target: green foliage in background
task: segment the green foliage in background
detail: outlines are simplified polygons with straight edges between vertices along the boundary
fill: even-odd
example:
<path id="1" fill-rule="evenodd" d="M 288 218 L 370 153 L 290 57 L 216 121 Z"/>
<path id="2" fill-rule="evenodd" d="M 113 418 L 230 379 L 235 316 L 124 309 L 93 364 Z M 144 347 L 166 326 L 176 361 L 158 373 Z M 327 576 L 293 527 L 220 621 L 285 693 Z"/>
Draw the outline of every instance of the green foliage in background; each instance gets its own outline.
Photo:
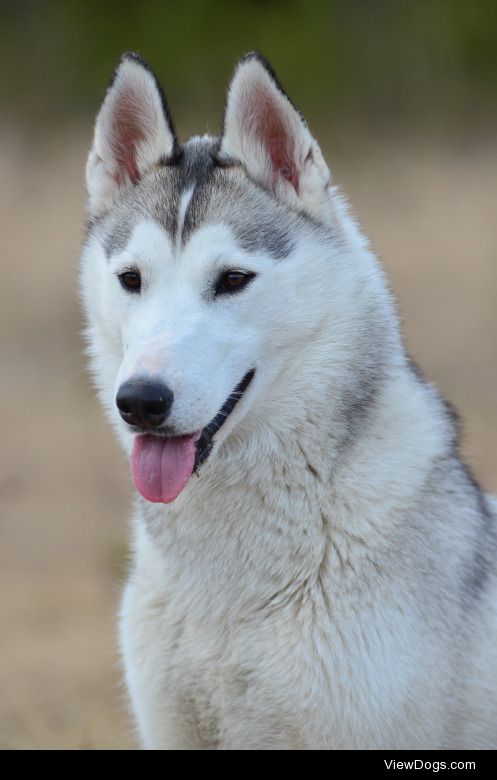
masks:
<path id="1" fill-rule="evenodd" d="M 306 112 L 319 110 L 324 118 L 336 115 L 358 117 L 366 123 L 380 123 L 419 117 L 437 122 L 456 116 L 465 122 L 480 121 L 494 114 L 497 92 L 497 0 L 238 0 L 187 0 L 176 2 L 161 0 L 0 0 L 1 106 L 4 118 L 21 118 L 30 123 L 77 119 L 95 110 L 115 64 L 123 50 L 135 49 L 150 62 L 162 81 L 175 115 L 203 116 L 217 128 L 227 80 L 235 62 L 246 50 L 259 49 L 269 58 L 298 105 Z"/>

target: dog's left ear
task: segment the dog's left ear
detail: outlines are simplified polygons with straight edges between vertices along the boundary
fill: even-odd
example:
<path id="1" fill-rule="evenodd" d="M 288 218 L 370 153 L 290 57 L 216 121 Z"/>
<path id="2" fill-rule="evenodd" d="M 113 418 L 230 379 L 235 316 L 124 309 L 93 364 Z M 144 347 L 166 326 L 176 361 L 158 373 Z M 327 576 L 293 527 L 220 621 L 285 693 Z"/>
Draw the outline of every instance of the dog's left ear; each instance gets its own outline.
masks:
<path id="1" fill-rule="evenodd" d="M 245 56 L 237 66 L 228 92 L 220 151 L 220 156 L 233 159 L 243 163 L 250 177 L 281 199 L 304 208 L 320 219 L 327 218 L 330 209 L 327 189 L 330 179 L 330 173 L 317 143 L 311 134 L 304 119 L 293 105 L 279 83 L 271 67 L 262 56 L 255 52 Z"/>

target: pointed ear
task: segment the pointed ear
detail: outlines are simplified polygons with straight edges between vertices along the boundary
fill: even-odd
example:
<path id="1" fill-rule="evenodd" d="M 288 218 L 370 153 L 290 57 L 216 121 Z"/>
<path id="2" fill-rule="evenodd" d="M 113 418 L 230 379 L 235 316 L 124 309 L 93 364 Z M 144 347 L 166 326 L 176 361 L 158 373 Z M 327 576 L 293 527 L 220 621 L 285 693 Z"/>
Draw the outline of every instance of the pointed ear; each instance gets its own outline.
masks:
<path id="1" fill-rule="evenodd" d="M 127 53 L 122 58 L 115 72 L 96 120 L 93 145 L 88 158 L 86 176 L 90 214 L 97 217 L 112 205 L 122 188 L 130 182 L 136 183 L 151 166 L 173 155 L 177 148 L 177 140 L 162 91 L 154 75 L 146 63 L 137 54 Z"/>
<path id="2" fill-rule="evenodd" d="M 262 56 L 254 52 L 245 56 L 238 65 L 228 91 L 221 144 L 220 154 L 242 162 L 251 178 L 281 199 L 303 206 L 318 218 L 323 218 L 323 211 L 329 209 L 328 187 L 330 174 L 317 143 L 310 133 L 306 123 L 283 90 L 270 66 Z"/>

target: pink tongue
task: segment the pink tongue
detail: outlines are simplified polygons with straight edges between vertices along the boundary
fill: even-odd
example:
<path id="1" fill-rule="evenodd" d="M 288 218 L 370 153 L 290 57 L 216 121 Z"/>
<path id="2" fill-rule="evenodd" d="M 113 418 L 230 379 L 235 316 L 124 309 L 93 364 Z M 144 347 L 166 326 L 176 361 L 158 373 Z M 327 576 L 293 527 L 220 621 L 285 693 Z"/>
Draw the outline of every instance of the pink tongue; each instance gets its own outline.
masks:
<path id="1" fill-rule="evenodd" d="M 190 436 L 172 437 L 168 438 L 164 437 L 144 435 L 137 436 L 134 443 L 131 459 L 131 471 L 134 482 L 141 495 L 149 501 L 168 503 L 174 500 L 186 485 L 193 471 L 195 459 L 195 443 L 201 435 L 201 430 Z"/>

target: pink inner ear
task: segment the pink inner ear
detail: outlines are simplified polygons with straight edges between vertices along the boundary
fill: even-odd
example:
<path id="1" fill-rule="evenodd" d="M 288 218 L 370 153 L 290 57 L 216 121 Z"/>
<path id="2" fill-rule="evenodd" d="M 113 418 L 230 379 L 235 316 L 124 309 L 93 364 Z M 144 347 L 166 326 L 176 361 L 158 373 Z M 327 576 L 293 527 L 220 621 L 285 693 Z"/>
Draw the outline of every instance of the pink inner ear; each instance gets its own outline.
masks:
<path id="1" fill-rule="evenodd" d="M 111 147 L 116 166 L 114 177 L 118 185 L 122 186 L 128 177 L 134 184 L 139 180 L 140 176 L 137 164 L 137 145 L 144 137 L 144 131 L 140 120 L 144 121 L 141 115 L 143 108 L 140 104 L 140 100 L 133 93 L 125 92 L 118 97 L 114 109 L 111 133 Z"/>
<path id="2" fill-rule="evenodd" d="M 273 178 L 273 187 L 276 183 L 278 175 L 290 182 L 298 195 L 299 187 L 299 183 L 296 166 L 288 150 L 288 142 L 286 137 L 282 136 L 271 136 L 267 142 L 267 145 L 274 171 Z"/>
<path id="3" fill-rule="evenodd" d="M 262 91 L 255 96 L 252 114 L 252 121 L 256 133 L 260 140 L 266 148 L 269 154 L 273 168 L 272 185 L 274 187 L 279 177 L 288 180 L 298 194 L 299 190 L 299 179 L 295 160 L 293 140 L 281 115 L 281 110 L 273 99 L 266 92 Z"/>

